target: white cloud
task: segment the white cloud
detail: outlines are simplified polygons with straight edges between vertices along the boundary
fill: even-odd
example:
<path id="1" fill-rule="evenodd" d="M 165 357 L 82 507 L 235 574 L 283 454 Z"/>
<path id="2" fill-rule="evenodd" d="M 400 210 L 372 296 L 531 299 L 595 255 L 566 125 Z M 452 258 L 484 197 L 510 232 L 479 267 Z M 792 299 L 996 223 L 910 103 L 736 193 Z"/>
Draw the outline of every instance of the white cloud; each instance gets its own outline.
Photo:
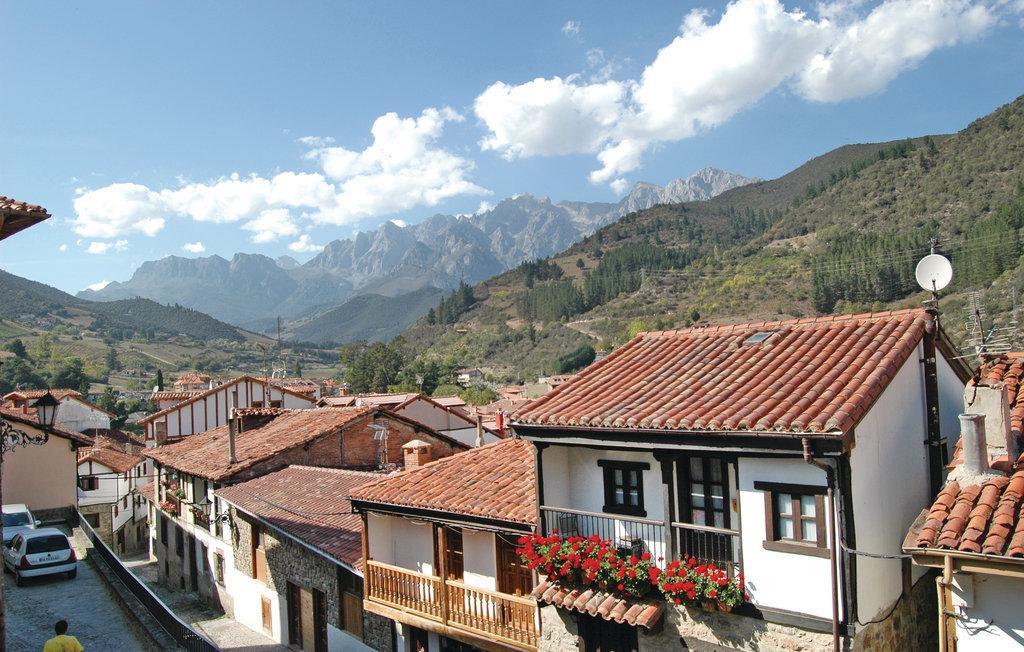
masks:
<path id="1" fill-rule="evenodd" d="M 402 229 L 408 226 L 408 222 L 402 219 L 393 219 L 389 221 Z"/>
<path id="2" fill-rule="evenodd" d="M 182 249 L 189 253 L 197 254 L 205 252 L 206 249 L 204 245 L 200 240 L 195 242 L 188 242 L 182 245 Z"/>
<path id="3" fill-rule="evenodd" d="M 263 210 L 258 216 L 244 224 L 242 228 L 253 232 L 252 241 L 256 243 L 266 243 L 275 241 L 282 237 L 291 236 L 298 234 L 298 227 L 292 219 L 289 210 L 285 208 Z"/>
<path id="4" fill-rule="evenodd" d="M 568 37 L 577 37 L 580 33 L 581 29 L 581 25 L 578 21 L 572 20 L 567 20 L 561 28 L 562 34 Z"/>
<path id="5" fill-rule="evenodd" d="M 311 148 L 321 148 L 332 144 L 336 142 L 334 138 L 330 136 L 305 136 L 297 139 L 297 142 Z"/>
<path id="6" fill-rule="evenodd" d="M 93 190 L 81 189 L 74 200 L 74 231 L 87 238 L 112 238 L 135 231 L 152 237 L 164 227 L 168 219 L 181 216 L 202 222 L 243 222 L 243 229 L 254 232 L 253 240 L 262 243 L 298 234 L 300 220 L 339 225 L 422 206 L 433 206 L 454 196 L 491 194 L 486 189 L 468 180 L 475 164 L 436 145 L 446 123 L 462 121 L 463 117 L 450 108 L 427 108 L 416 118 L 401 118 L 393 112 L 377 118 L 372 127 L 373 142 L 362 152 L 327 146 L 329 137 L 308 137 L 300 140 L 314 146 L 303 158 L 318 162 L 323 172 L 280 172 L 270 177 L 233 174 L 205 183 L 181 183 L 180 187 L 156 190 L 136 183 L 117 183 Z"/>
<path id="7" fill-rule="evenodd" d="M 111 251 L 118 252 L 122 252 L 126 250 L 128 246 L 128 240 L 122 239 L 114 242 L 94 241 L 90 242 L 86 249 L 87 254 L 102 255 Z"/>
<path id="8" fill-rule="evenodd" d="M 624 175 L 640 167 L 644 153 L 660 143 L 682 140 L 723 123 L 777 89 L 790 85 L 803 98 L 817 102 L 845 100 L 875 92 L 938 49 L 976 38 L 996 22 L 995 10 L 981 0 L 886 0 L 870 9 L 858 0 L 840 0 L 819 5 L 815 17 L 795 8 L 786 8 L 780 0 L 734 0 L 715 21 L 707 10 L 695 9 L 684 17 L 679 35 L 659 51 L 637 80 L 615 81 L 607 79 L 616 69 L 603 69 L 604 53 L 597 48 L 588 52 L 587 64 L 593 73 L 588 83 L 579 76 L 540 78 L 517 85 L 497 81 L 477 96 L 473 110 L 489 131 L 480 144 L 482 149 L 496 151 L 506 158 L 579 153 L 595 154 L 601 166 L 590 174 L 591 181 L 625 188 Z"/>
<path id="9" fill-rule="evenodd" d="M 299 239 L 289 244 L 288 249 L 294 252 L 301 253 L 320 252 L 325 246 L 312 243 L 308 234 L 301 234 Z"/>
<path id="10" fill-rule="evenodd" d="M 97 291 L 101 290 L 111 283 L 107 280 L 103 280 L 98 282 L 88 285 L 83 289 L 86 290 Z"/>
<path id="11" fill-rule="evenodd" d="M 66 243 L 62 243 L 64 244 L 59 245 L 58 250 L 61 252 L 65 252 L 68 250 L 68 246 Z"/>
<path id="12" fill-rule="evenodd" d="M 629 185 L 627 180 L 623 178 L 618 178 L 608 183 L 615 194 L 622 195 L 628 189 Z"/>
<path id="13" fill-rule="evenodd" d="M 479 215 L 486 212 L 490 211 L 494 209 L 494 204 L 486 201 L 481 201 L 477 209 L 474 214 Z"/>

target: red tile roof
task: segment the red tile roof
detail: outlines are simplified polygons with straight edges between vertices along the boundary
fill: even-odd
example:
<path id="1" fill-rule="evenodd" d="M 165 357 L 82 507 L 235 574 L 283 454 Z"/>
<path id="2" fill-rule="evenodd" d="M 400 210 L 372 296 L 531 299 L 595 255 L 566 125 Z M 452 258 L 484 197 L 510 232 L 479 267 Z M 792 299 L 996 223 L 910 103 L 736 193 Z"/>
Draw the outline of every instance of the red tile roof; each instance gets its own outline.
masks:
<path id="1" fill-rule="evenodd" d="M 643 333 L 578 374 L 575 378 L 518 411 L 512 420 L 529 425 L 600 427 L 653 430 L 731 432 L 848 433 L 872 405 L 916 347 L 932 321 L 925 309 Z M 762 344 L 748 344 L 744 342 L 756 333 L 772 333 Z"/>
<path id="2" fill-rule="evenodd" d="M 5 196 L 0 196 L 0 239 L 6 238 L 24 229 L 49 218 L 50 214 L 41 206 L 27 203 Z"/>
<path id="3" fill-rule="evenodd" d="M 535 469 L 535 449 L 531 443 L 518 439 L 507 439 L 440 459 L 367 484 L 353 491 L 350 498 L 363 503 L 421 509 L 472 517 L 485 518 L 533 526 L 537 524 L 537 503 Z"/>
<path id="4" fill-rule="evenodd" d="M 143 449 L 146 445 L 144 441 L 141 437 L 129 432 L 117 429 L 97 428 L 89 428 L 82 431 L 82 434 L 92 439 L 94 443 L 99 440 L 107 440 L 122 448 L 129 444 Z"/>
<path id="5" fill-rule="evenodd" d="M 62 400 L 69 397 L 78 398 L 82 397 L 81 393 L 72 389 L 38 389 L 34 390 L 19 390 L 13 391 L 4 396 L 4 400 L 11 400 L 18 399 L 22 400 L 26 399 L 30 400 L 40 398 L 48 392 L 52 394 L 57 400 Z"/>
<path id="6" fill-rule="evenodd" d="M 244 511 L 265 521 L 273 526 L 353 568 L 361 568 L 361 518 L 353 513 L 347 496 L 354 488 L 381 476 L 375 473 L 303 466 L 290 466 L 284 469 L 241 483 L 217 490 L 217 495 Z"/>
<path id="7" fill-rule="evenodd" d="M 211 382 L 211 377 L 207 374 L 196 372 L 188 372 L 180 375 L 175 379 L 174 384 L 175 386 L 189 384 L 198 384 L 202 383 L 205 384 Z"/>
<path id="8" fill-rule="evenodd" d="M 1024 558 L 1024 469 L 1008 477 L 999 476 L 978 484 L 962 486 L 957 481 L 950 481 L 939 494 L 930 509 L 923 511 L 912 527 L 904 544 L 905 549 L 938 549 L 1019 558 Z"/>
<path id="9" fill-rule="evenodd" d="M 138 454 L 130 454 L 114 440 L 101 436 L 96 438 L 93 446 L 78 450 L 78 464 L 93 461 L 108 467 L 114 471 L 125 473 L 131 471 L 136 465 L 144 462 L 145 458 Z"/>
<path id="10" fill-rule="evenodd" d="M 150 396 L 150 401 L 157 402 L 171 400 L 185 400 L 193 397 L 203 392 L 203 390 L 162 390 L 158 391 L 154 391 Z"/>
<path id="11" fill-rule="evenodd" d="M 548 604 L 602 618 L 606 620 L 636 626 L 642 626 L 649 630 L 657 627 L 666 610 L 664 600 L 628 600 L 600 590 L 567 588 L 543 578 L 533 592 L 531 597 Z"/>
<path id="12" fill-rule="evenodd" d="M 262 427 L 246 429 L 236 435 L 236 463 L 228 465 L 228 426 L 224 425 L 186 438 L 179 442 L 145 450 L 143 454 L 163 465 L 193 475 L 221 481 L 295 447 L 303 445 L 356 422 L 373 413 L 373 407 L 357 408 L 335 408 L 287 410 Z"/>

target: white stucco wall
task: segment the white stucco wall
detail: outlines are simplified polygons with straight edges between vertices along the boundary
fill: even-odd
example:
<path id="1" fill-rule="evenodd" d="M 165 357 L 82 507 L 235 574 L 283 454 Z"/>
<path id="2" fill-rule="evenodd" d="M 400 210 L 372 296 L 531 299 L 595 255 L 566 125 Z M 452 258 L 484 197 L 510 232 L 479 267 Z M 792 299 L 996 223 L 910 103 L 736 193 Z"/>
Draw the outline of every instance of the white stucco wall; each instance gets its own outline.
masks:
<path id="1" fill-rule="evenodd" d="M 56 420 L 68 429 L 80 432 L 90 428 L 110 428 L 110 416 L 104 412 L 73 398 L 68 397 L 61 401 L 57 411 Z"/>
<path id="2" fill-rule="evenodd" d="M 166 423 L 166 433 L 168 437 L 185 436 L 202 432 L 225 424 L 230 410 L 232 392 L 237 389 L 237 408 L 250 407 L 255 402 L 260 402 L 265 406 L 271 401 L 283 401 L 283 407 L 297 409 L 310 408 L 314 405 L 314 400 L 284 392 L 279 388 L 271 386 L 268 390 L 264 384 L 258 381 L 245 380 L 225 384 L 218 387 L 216 391 L 202 398 L 182 403 L 166 415 L 157 420 Z M 146 427 L 147 437 L 155 436 L 155 422 L 147 422 Z"/>
<path id="3" fill-rule="evenodd" d="M 963 412 L 963 394 L 965 385 L 960 380 L 942 354 L 938 353 L 936 366 L 939 396 L 940 430 L 941 436 L 947 439 L 947 459 L 951 459 L 959 437 L 959 414 Z"/>
<path id="4" fill-rule="evenodd" d="M 405 518 L 370 513 L 368 517 L 368 536 L 371 559 L 424 574 L 434 575 L 433 562 L 433 527 L 425 521 L 421 524 Z"/>
<path id="5" fill-rule="evenodd" d="M 801 554 L 766 550 L 763 545 L 767 535 L 764 492 L 754 489 L 755 481 L 790 483 L 826 487 L 826 477 L 824 471 L 801 460 L 758 458 L 739 458 L 739 468 L 741 531 L 743 558 L 743 569 L 752 601 L 758 606 L 783 610 L 831 619 L 831 595 L 829 559 Z M 826 513 L 826 528 L 833 515 Z"/>
<path id="6" fill-rule="evenodd" d="M 1024 649 L 1024 612 L 1021 608 L 1021 598 L 1024 582 L 1018 579 L 991 575 L 957 573 L 955 577 L 955 587 L 953 591 L 953 607 L 964 617 L 955 619 L 958 652 L 998 652 Z"/>
<path id="7" fill-rule="evenodd" d="M 928 454 L 926 444 L 927 432 L 923 366 L 919 361 L 923 354 L 920 345 L 899 371 L 869 412 L 856 427 L 854 448 L 850 456 L 852 497 L 857 550 L 882 554 L 900 554 L 903 540 L 910 525 L 921 511 L 931 503 Z M 897 600 L 902 592 L 901 561 L 858 556 L 857 563 L 858 619 L 863 622 L 873 619 Z M 923 574 L 922 569 L 914 567 L 914 581 Z"/>
<path id="8" fill-rule="evenodd" d="M 42 510 L 68 507 L 77 505 L 77 453 L 72 449 L 70 440 L 52 434 L 45 444 L 19 447 L 5 453 L 2 465 L 2 491 L 4 504 L 24 503 L 34 512 Z M 35 435 L 39 432 L 36 428 L 15 421 L 15 427 Z"/>

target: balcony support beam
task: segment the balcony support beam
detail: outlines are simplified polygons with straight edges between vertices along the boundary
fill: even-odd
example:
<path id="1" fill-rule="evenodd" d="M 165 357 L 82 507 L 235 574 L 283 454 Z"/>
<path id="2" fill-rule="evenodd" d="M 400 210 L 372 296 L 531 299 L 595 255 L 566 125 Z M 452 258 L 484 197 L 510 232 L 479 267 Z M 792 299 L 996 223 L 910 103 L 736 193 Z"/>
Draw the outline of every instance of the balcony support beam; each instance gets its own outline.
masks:
<path id="1" fill-rule="evenodd" d="M 678 556 L 675 544 L 675 538 L 672 523 L 676 520 L 675 507 L 675 502 L 672 498 L 673 479 L 677 454 L 669 453 L 662 451 L 655 451 L 654 456 L 659 463 L 662 477 L 661 496 L 663 507 L 664 525 L 663 530 L 664 554 L 665 560 L 674 559 Z"/>

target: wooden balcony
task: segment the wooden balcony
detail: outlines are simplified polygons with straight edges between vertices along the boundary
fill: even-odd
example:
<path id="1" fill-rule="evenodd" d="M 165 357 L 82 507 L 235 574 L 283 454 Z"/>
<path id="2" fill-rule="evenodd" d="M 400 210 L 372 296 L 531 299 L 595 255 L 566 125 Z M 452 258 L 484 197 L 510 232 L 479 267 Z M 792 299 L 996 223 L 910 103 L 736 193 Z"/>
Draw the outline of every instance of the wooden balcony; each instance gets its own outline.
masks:
<path id="1" fill-rule="evenodd" d="M 507 649 L 536 650 L 538 630 L 537 619 L 537 604 L 533 599 L 472 587 L 455 580 L 443 581 L 439 578 L 371 560 L 365 563 L 365 587 L 366 609 L 417 626 L 424 625 L 421 619 L 435 623 L 441 627 L 433 629 L 456 638 L 472 637 L 470 643 L 488 649 Z M 481 641 L 490 641 L 497 644 L 489 648 Z M 382 605 L 385 610 L 377 609 L 374 605 Z M 412 617 L 403 618 L 404 613 Z"/>

